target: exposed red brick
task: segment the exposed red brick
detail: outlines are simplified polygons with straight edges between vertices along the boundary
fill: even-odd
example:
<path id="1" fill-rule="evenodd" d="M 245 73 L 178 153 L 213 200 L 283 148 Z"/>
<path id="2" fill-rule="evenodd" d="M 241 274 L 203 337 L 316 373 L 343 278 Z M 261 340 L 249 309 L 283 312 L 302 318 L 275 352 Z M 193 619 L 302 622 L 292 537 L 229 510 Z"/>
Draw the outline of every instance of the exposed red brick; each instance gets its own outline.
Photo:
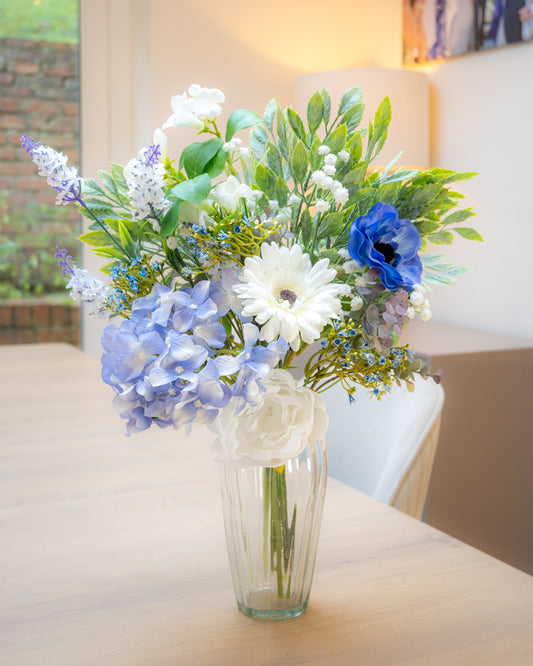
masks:
<path id="1" fill-rule="evenodd" d="M 6 143 L 6 133 L 4 132 L 0 132 L 0 145 L 5 145 Z"/>
<path id="2" fill-rule="evenodd" d="M 18 331 L 15 329 L 10 329 L 6 330 L 0 331 L 0 345 L 14 344 L 18 343 L 17 336 Z"/>
<path id="3" fill-rule="evenodd" d="M 30 305 L 20 303 L 13 305 L 13 322 L 14 326 L 19 327 L 27 327 L 31 326 L 31 316 Z"/>
<path id="4" fill-rule="evenodd" d="M 50 305 L 46 303 L 37 303 L 33 305 L 32 312 L 32 318 L 34 326 L 39 327 L 45 327 L 49 325 L 50 321 Z"/>
<path id="5" fill-rule="evenodd" d="M 39 64 L 34 62 L 19 62 L 15 63 L 14 70 L 16 74 L 21 74 L 25 75 L 30 74 L 34 74 L 39 72 Z"/>
<path id="6" fill-rule="evenodd" d="M 16 149 L 14 147 L 0 147 L 0 160 L 10 161 L 14 160 L 17 153 L 16 154 Z M 0 141 L 0 146 L 1 146 L 1 142 Z"/>
<path id="7" fill-rule="evenodd" d="M 66 78 L 73 75 L 75 73 L 71 67 L 63 66 L 55 66 L 43 68 L 43 73 L 47 76 L 57 77 L 62 78 Z"/>
<path id="8" fill-rule="evenodd" d="M 23 130 L 26 126 L 24 119 L 14 114 L 2 113 L 0 116 L 0 128 L 9 129 L 16 129 Z"/>
<path id="9" fill-rule="evenodd" d="M 0 328 L 7 328 L 11 327 L 12 323 L 12 309 L 11 305 L 5 304 L 0 304 Z"/>
<path id="10" fill-rule="evenodd" d="M 14 98 L 10 98 L 0 97 L 0 112 L 13 112 L 18 110 L 19 106 L 19 101 Z"/>
<path id="11" fill-rule="evenodd" d="M 24 153 L 22 149 L 20 154 L 24 161 L 18 161 L 0 162 L 0 175 L 4 175 L 25 176 L 38 173 L 36 171 L 37 167 L 33 163 L 30 158 L 24 160 Z"/>
<path id="12" fill-rule="evenodd" d="M 54 326 L 65 326 L 70 324 L 70 308 L 60 305 L 51 305 L 51 321 Z"/>
<path id="13" fill-rule="evenodd" d="M 79 104 L 77 103 L 69 103 L 63 105 L 63 113 L 67 116 L 75 116 L 77 117 L 79 113 Z"/>
<path id="14" fill-rule="evenodd" d="M 36 332 L 37 342 L 61 342 L 65 341 L 68 337 L 69 333 L 69 329 L 58 328 L 56 329 L 47 328 L 45 329 L 41 329 Z"/>
<path id="15" fill-rule="evenodd" d="M 32 191 L 41 190 L 45 190 L 49 191 L 50 187 L 45 179 L 37 175 L 34 177 L 17 178 L 16 182 L 16 186 L 18 189 Z"/>
<path id="16" fill-rule="evenodd" d="M 0 86 L 7 86 L 12 84 L 14 80 L 14 75 L 11 73 L 0 72 Z"/>

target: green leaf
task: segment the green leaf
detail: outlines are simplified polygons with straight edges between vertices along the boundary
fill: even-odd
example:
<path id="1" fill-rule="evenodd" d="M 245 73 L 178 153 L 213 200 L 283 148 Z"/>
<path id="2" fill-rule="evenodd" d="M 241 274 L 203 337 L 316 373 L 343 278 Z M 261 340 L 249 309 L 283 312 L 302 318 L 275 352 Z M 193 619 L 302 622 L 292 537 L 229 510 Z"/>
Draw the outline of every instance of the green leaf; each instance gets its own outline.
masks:
<path id="1" fill-rule="evenodd" d="M 118 225 L 119 234 L 122 246 L 128 250 L 134 250 L 134 244 L 130 233 L 126 226 L 123 222 L 119 220 Z"/>
<path id="2" fill-rule="evenodd" d="M 363 143 L 361 134 L 358 133 L 351 137 L 346 146 L 346 150 L 350 154 L 352 162 L 355 165 L 360 161 L 362 154 Z"/>
<path id="3" fill-rule="evenodd" d="M 330 213 L 324 216 L 321 221 L 319 226 L 318 233 L 319 238 L 336 235 L 341 232 L 345 218 L 345 214 L 342 212 L 333 212 L 335 213 Z"/>
<path id="4" fill-rule="evenodd" d="M 331 151 L 335 154 L 341 151 L 344 147 L 346 143 L 347 135 L 347 128 L 345 124 L 342 124 L 337 127 L 327 138 L 325 142 L 331 149 Z"/>
<path id="5" fill-rule="evenodd" d="M 356 86 L 346 90 L 342 96 L 341 101 L 339 108 L 339 115 L 342 115 L 348 111 L 349 109 L 362 101 L 362 91 L 361 87 Z"/>
<path id="6" fill-rule="evenodd" d="M 180 182 L 172 188 L 171 192 L 179 199 L 199 204 L 204 200 L 210 191 L 211 187 L 211 181 L 210 176 L 204 173 L 191 179 Z"/>
<path id="7" fill-rule="evenodd" d="M 318 153 L 318 149 L 322 144 L 320 138 L 315 134 L 309 150 L 309 162 L 311 167 L 311 171 L 317 170 L 321 167 L 323 160 L 323 156 Z"/>
<path id="8" fill-rule="evenodd" d="M 110 164 L 111 170 L 111 174 L 114 181 L 119 191 L 122 195 L 125 195 L 129 189 L 125 178 L 123 174 L 123 166 L 113 162 Z"/>
<path id="9" fill-rule="evenodd" d="M 296 183 L 303 183 L 307 174 L 309 163 L 307 150 L 302 142 L 298 141 L 294 150 L 292 157 L 291 170 L 293 178 Z"/>
<path id="10" fill-rule="evenodd" d="M 308 246 L 311 240 L 313 228 L 312 218 L 311 217 L 308 208 L 303 208 L 300 218 L 300 227 L 303 245 L 305 249 Z"/>
<path id="11" fill-rule="evenodd" d="M 273 131 L 273 127 L 274 117 L 276 112 L 277 106 L 276 100 L 274 98 L 267 103 L 263 117 L 265 124 L 271 133 Z"/>
<path id="12" fill-rule="evenodd" d="M 87 178 L 82 180 L 82 194 L 89 196 L 104 196 L 105 194 L 104 190 L 101 187 L 96 180 Z"/>
<path id="13" fill-rule="evenodd" d="M 179 212 L 180 202 L 178 199 L 171 207 L 167 212 L 164 217 L 162 221 L 160 233 L 162 237 L 167 237 L 171 235 L 177 227 L 179 220 Z"/>
<path id="14" fill-rule="evenodd" d="M 256 167 L 255 176 L 256 184 L 267 196 L 267 198 L 272 199 L 274 198 L 274 192 L 276 181 L 276 177 L 274 173 L 264 165 L 260 164 Z"/>
<path id="15" fill-rule="evenodd" d="M 289 152 L 287 134 L 287 124 L 285 116 L 281 108 L 278 106 L 276 113 L 276 131 L 278 138 L 278 146 L 281 152 L 285 159 L 289 160 Z"/>
<path id="16" fill-rule="evenodd" d="M 329 123 L 331 111 L 331 98 L 328 92 L 324 87 L 320 92 L 324 103 L 324 110 L 323 117 L 325 125 Z"/>
<path id="17" fill-rule="evenodd" d="M 426 238 L 433 243 L 438 244 L 451 244 L 453 241 L 453 233 L 445 231 L 440 231 L 440 232 L 429 234 Z"/>
<path id="18" fill-rule="evenodd" d="M 183 166 L 189 178 L 191 179 L 205 172 L 206 165 L 211 161 L 222 146 L 222 141 L 217 137 L 204 142 L 196 142 L 186 147 L 181 154 L 180 163 L 180 168 Z"/>
<path id="19" fill-rule="evenodd" d="M 383 146 L 387 137 L 388 129 L 391 119 L 391 107 L 389 98 L 385 97 L 380 104 L 376 112 L 374 119 L 374 123 L 369 125 L 369 135 L 367 151 L 367 160 L 371 160 L 379 153 Z"/>
<path id="20" fill-rule="evenodd" d="M 467 208 L 469 209 L 464 209 L 456 211 L 447 216 L 443 221 L 443 224 L 446 225 L 454 224 L 462 222 L 471 217 L 475 214 L 471 208 Z"/>
<path id="21" fill-rule="evenodd" d="M 441 227 L 438 222 L 434 222 L 426 220 L 422 221 L 417 221 L 413 223 L 416 228 L 421 236 L 425 236 L 426 235 L 434 232 Z"/>
<path id="22" fill-rule="evenodd" d="M 215 178 L 223 172 L 226 162 L 228 155 L 228 153 L 221 148 L 215 153 L 213 158 L 206 164 L 204 168 L 204 172 L 211 178 Z"/>
<path id="23" fill-rule="evenodd" d="M 347 125 L 348 133 L 350 134 L 357 128 L 360 123 L 362 119 L 364 108 L 364 104 L 359 103 L 349 109 L 344 115 L 342 119 L 342 122 Z"/>
<path id="24" fill-rule="evenodd" d="M 105 247 L 112 246 L 113 242 L 106 233 L 102 230 L 93 230 L 95 231 L 90 231 L 79 236 L 78 240 L 92 247 Z"/>
<path id="25" fill-rule="evenodd" d="M 261 156 L 265 154 L 267 143 L 268 145 L 268 135 L 265 129 L 262 125 L 257 125 L 250 131 L 249 138 L 249 144 L 251 149 L 259 156 Z"/>
<path id="26" fill-rule="evenodd" d="M 324 100 L 321 94 L 317 91 L 312 96 L 309 101 L 307 108 L 307 118 L 309 130 L 311 134 L 314 134 L 322 122 L 324 115 Z"/>
<path id="27" fill-rule="evenodd" d="M 280 207 L 286 206 L 289 194 L 289 191 L 286 183 L 284 179 L 279 176 L 276 180 L 274 188 L 274 199 L 278 202 Z"/>
<path id="28" fill-rule="evenodd" d="M 239 109 L 232 112 L 228 120 L 226 128 L 226 142 L 230 140 L 237 131 L 256 125 L 262 122 L 263 118 L 254 112 L 244 109 Z"/>
<path id="29" fill-rule="evenodd" d="M 98 176 L 100 181 L 106 190 L 110 193 L 115 197 L 118 198 L 119 194 L 117 188 L 113 179 L 111 175 L 103 170 L 98 170 Z"/>
<path id="30" fill-rule="evenodd" d="M 124 254 L 117 249 L 109 248 L 95 248 L 93 251 L 99 256 L 109 258 L 114 258 L 122 261 L 126 260 Z"/>
<path id="31" fill-rule="evenodd" d="M 287 109 L 287 118 L 290 125 L 297 137 L 305 143 L 306 143 L 306 135 L 304 125 L 302 120 L 298 114 L 289 106 Z"/>
<path id="32" fill-rule="evenodd" d="M 267 145 L 266 155 L 266 159 L 267 165 L 272 172 L 278 176 L 283 176 L 283 171 L 282 164 L 281 155 L 277 147 L 273 143 L 269 141 Z"/>
<path id="33" fill-rule="evenodd" d="M 456 227 L 452 230 L 457 233 L 464 238 L 470 240 L 483 242 L 483 238 L 475 229 L 466 227 Z"/>

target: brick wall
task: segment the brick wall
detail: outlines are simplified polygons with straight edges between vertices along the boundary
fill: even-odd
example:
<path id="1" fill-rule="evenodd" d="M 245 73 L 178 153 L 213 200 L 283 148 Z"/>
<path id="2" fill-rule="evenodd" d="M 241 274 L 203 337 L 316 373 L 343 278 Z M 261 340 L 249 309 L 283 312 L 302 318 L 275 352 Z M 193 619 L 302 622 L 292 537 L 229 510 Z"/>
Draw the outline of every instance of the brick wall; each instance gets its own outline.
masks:
<path id="1" fill-rule="evenodd" d="M 53 203 L 56 197 L 43 178 L 37 175 L 36 167 L 20 147 L 20 136 L 26 134 L 69 155 L 69 163 L 78 166 L 79 113 L 78 98 L 79 85 L 78 68 L 78 50 L 76 45 L 38 41 L 1 38 L 0 43 L 0 188 L 9 190 L 12 205 L 23 204 L 33 199 L 43 203 Z M 72 217 L 78 219 L 75 210 Z"/>
<path id="2" fill-rule="evenodd" d="M 65 342 L 78 346 L 80 342 L 79 320 L 80 314 L 78 305 L 49 302 L 42 300 L 8 301 L 0 304 L 0 344 L 19 344 L 45 342 Z"/>
<path id="3" fill-rule="evenodd" d="M 55 194 L 44 179 L 38 175 L 36 167 L 20 145 L 20 135 L 28 135 L 67 154 L 71 165 L 78 166 L 79 116 L 78 94 L 79 86 L 78 49 L 76 45 L 40 41 L 0 38 L 0 190 L 8 191 L 8 212 L 23 210 L 25 205 L 33 201 L 44 204 L 55 204 Z M 0 344 L 61 341 L 79 344 L 79 309 L 75 304 L 68 306 L 41 299 L 34 301 L 11 301 L 0 303 Z M 78 234 L 79 217 L 75 208 L 65 207 L 68 211 L 66 225 L 73 238 Z M 50 228 L 55 224 L 58 208 L 54 206 L 50 209 Z M 6 238 L 11 237 L 17 229 L 6 229 Z"/>

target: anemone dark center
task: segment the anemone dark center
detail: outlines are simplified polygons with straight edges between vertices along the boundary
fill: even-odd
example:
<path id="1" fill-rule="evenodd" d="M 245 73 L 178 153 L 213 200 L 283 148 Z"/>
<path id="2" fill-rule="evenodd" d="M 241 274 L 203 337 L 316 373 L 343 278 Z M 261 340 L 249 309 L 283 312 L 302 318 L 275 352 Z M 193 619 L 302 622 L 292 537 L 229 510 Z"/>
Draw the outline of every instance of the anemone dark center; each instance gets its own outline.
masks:
<path id="1" fill-rule="evenodd" d="M 284 288 L 279 291 L 278 296 L 278 301 L 288 301 L 291 306 L 296 302 L 297 298 L 297 294 L 291 290 Z"/>
<path id="2" fill-rule="evenodd" d="M 395 258 L 396 254 L 394 249 L 392 245 L 379 241 L 374 244 L 374 248 L 381 253 L 384 257 L 385 263 L 392 264 Z"/>

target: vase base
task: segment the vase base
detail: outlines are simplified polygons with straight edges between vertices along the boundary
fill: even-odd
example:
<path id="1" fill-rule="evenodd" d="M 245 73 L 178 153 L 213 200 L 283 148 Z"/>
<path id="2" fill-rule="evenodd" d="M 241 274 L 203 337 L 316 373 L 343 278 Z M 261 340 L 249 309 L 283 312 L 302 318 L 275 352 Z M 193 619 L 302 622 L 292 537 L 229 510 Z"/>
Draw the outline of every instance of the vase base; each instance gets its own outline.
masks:
<path id="1" fill-rule="evenodd" d="M 272 621 L 276 621 L 295 618 L 304 613 L 307 607 L 307 602 L 296 603 L 294 599 L 288 599 L 280 598 L 270 592 L 261 591 L 250 595 L 247 600 L 247 604 L 238 603 L 238 607 L 241 612 L 251 618 Z"/>

